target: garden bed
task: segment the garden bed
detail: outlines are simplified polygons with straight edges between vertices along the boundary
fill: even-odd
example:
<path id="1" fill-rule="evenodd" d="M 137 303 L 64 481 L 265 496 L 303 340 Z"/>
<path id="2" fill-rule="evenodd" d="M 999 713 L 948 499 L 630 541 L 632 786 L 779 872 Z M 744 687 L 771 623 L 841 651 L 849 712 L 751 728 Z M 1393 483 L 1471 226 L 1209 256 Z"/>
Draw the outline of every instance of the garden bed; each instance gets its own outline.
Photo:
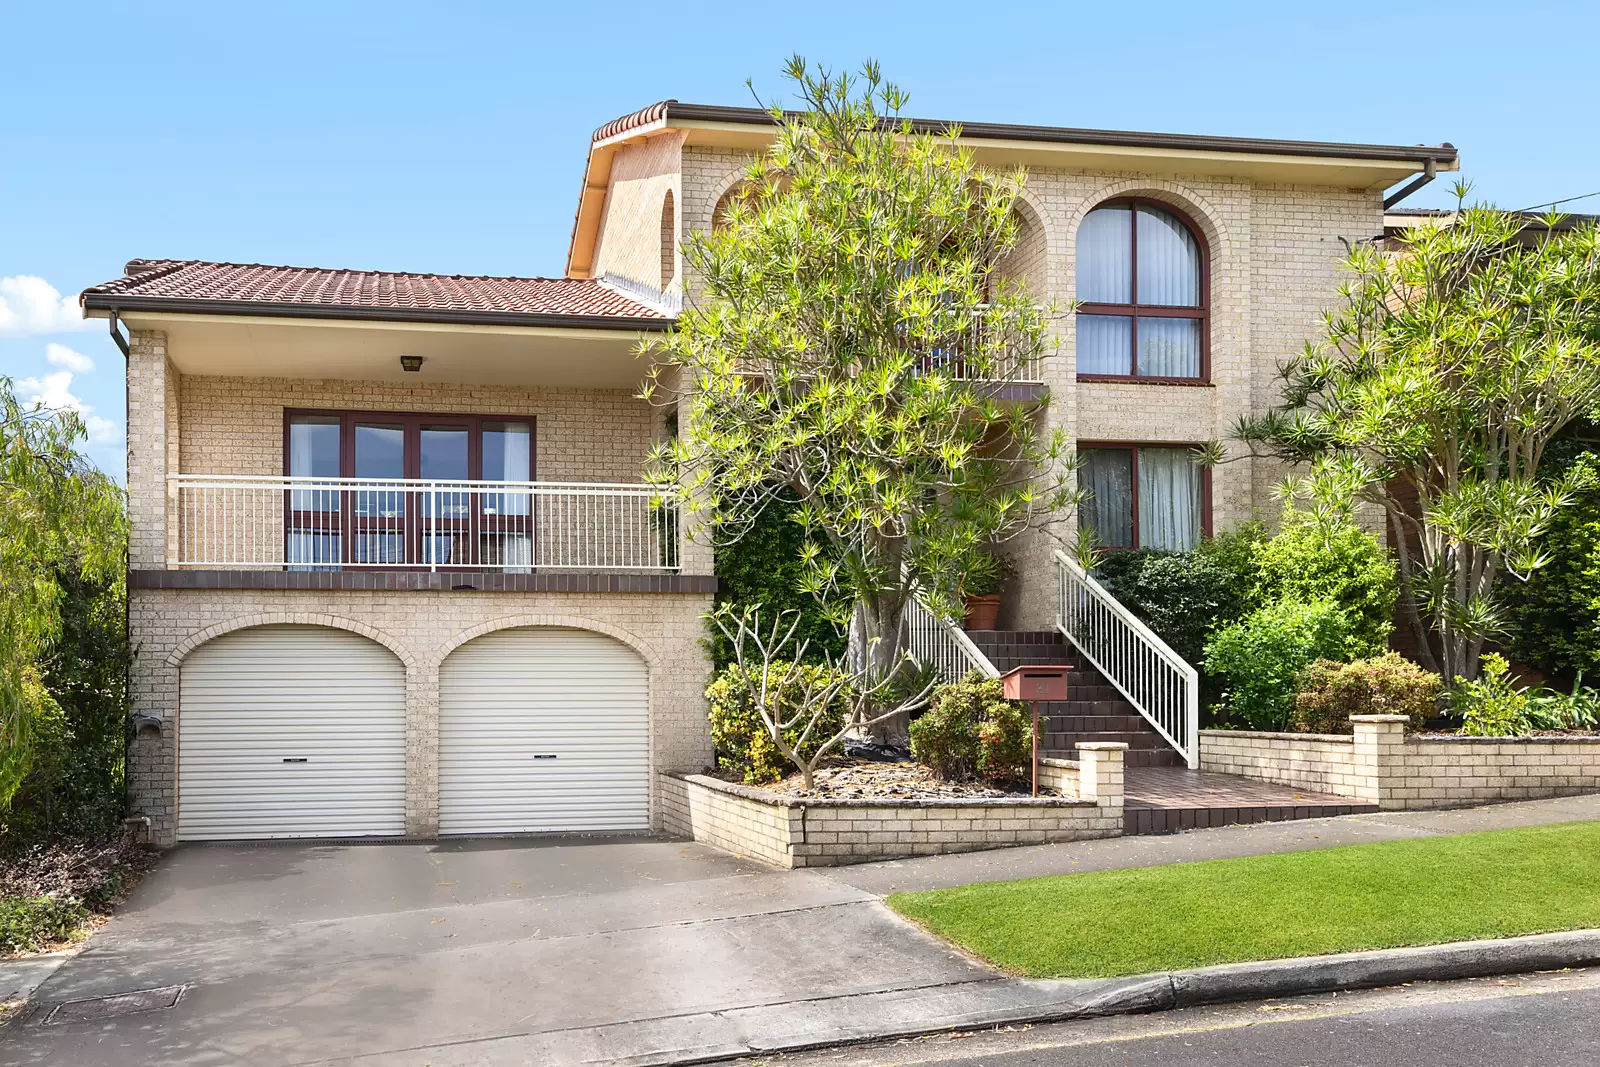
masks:
<path id="1" fill-rule="evenodd" d="M 939 779 L 929 768 L 914 762 L 884 762 L 864 760 L 836 760 L 818 769 L 814 776 L 814 788 L 808 791 L 800 774 L 796 773 L 778 782 L 760 787 L 766 792 L 803 799 L 997 799 L 1031 796 L 1031 783 L 1023 782 L 1002 786 L 976 779 L 954 782 Z M 1055 795 L 1054 789 L 1041 788 L 1042 794 Z"/>
<path id="2" fill-rule="evenodd" d="M 856 771 L 832 788 L 863 791 L 861 796 L 788 793 L 743 785 L 704 775 L 664 774 L 658 779 L 665 830 L 782 867 L 834 866 L 885 859 L 1115 836 L 1123 831 L 1122 750 L 1121 744 L 1089 749 L 1080 761 L 1045 761 L 1040 773 L 1058 795 L 1037 797 L 974 786 L 991 795 L 867 795 L 866 779 L 875 779 L 886 788 L 912 789 L 910 774 Z M 911 765 L 877 764 L 877 768 L 905 768 Z"/>
<path id="3" fill-rule="evenodd" d="M 160 853 L 146 846 L 118 842 L 68 841 L 12 847 L 0 854 L 0 958 L 55 950 L 81 941 L 106 921 L 112 908 L 155 863 Z"/>

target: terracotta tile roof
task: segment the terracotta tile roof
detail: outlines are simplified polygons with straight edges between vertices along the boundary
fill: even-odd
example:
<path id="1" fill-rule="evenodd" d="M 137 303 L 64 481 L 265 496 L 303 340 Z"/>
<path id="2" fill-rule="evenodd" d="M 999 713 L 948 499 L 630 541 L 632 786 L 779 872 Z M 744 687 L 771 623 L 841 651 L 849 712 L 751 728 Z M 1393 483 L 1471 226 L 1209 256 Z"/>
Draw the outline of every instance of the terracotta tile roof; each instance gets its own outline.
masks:
<path id="1" fill-rule="evenodd" d="M 601 141 L 620 133 L 661 120 L 666 117 L 669 108 L 678 103 L 675 98 L 655 103 L 632 113 L 620 117 L 597 128 L 592 135 L 592 141 Z"/>
<path id="2" fill-rule="evenodd" d="M 596 281 L 570 278 L 527 278 L 421 274 L 172 260 L 133 260 L 127 264 L 125 277 L 86 289 L 79 300 L 87 308 L 190 311 L 223 314 L 309 315 L 316 317 L 372 318 L 397 321 L 491 322 L 534 325 L 563 324 L 605 326 L 609 319 L 624 327 L 670 322 L 667 315 Z"/>

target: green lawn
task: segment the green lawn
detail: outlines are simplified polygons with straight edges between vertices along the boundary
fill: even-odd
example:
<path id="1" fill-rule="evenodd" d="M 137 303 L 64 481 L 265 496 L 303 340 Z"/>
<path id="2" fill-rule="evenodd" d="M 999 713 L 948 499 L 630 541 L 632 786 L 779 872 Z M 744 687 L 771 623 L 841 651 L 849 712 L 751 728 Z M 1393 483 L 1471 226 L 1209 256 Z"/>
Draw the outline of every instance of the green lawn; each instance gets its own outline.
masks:
<path id="1" fill-rule="evenodd" d="M 891 896 L 887 903 L 900 913 L 1009 971 L 1035 977 L 1109 977 L 1244 961 L 1600 927 L 1600 822 L 1575 824 L 1333 848 L 1328 850 L 1048 877 Z"/>

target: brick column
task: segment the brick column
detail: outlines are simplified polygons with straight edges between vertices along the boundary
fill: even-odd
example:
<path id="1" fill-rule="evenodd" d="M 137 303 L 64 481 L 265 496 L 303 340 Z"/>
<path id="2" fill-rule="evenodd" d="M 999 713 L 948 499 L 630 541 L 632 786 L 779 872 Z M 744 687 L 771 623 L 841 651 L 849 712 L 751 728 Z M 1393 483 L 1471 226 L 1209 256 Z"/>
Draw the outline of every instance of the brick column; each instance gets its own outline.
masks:
<path id="1" fill-rule="evenodd" d="M 436 838 L 439 832 L 439 693 L 438 663 L 429 662 L 408 668 L 406 683 L 406 737 L 407 759 L 406 808 L 406 834 L 410 837 L 427 839 Z"/>
<path id="2" fill-rule="evenodd" d="M 168 525 L 167 476 L 177 472 L 177 375 L 168 363 L 166 335 L 158 331 L 133 331 L 130 336 L 130 353 L 127 360 L 128 493 L 130 529 L 129 564 L 132 569 L 164 568 L 168 557 Z"/>
<path id="3" fill-rule="evenodd" d="M 1410 719 L 1402 715 L 1366 715 L 1350 717 L 1354 730 L 1354 793 L 1357 798 L 1383 808 L 1393 808 L 1405 806 L 1395 794 L 1403 775 L 1403 749 L 1405 728 Z"/>
<path id="4" fill-rule="evenodd" d="M 1130 745 L 1121 742 L 1081 742 L 1076 745 L 1080 774 L 1079 799 L 1094 801 L 1102 807 L 1120 808 L 1124 805 L 1125 753 Z"/>

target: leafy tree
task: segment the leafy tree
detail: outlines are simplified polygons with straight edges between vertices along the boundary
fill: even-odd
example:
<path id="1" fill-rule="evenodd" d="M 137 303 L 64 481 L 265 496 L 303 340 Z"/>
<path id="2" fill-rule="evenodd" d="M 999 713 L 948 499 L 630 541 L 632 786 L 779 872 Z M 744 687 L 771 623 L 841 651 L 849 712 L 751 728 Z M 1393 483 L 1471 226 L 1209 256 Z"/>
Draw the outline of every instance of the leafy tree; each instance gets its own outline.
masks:
<path id="1" fill-rule="evenodd" d="M 1513 634 L 1509 646 L 1519 660 L 1547 670 L 1582 673 L 1591 678 L 1600 678 L 1600 451 L 1581 452 L 1563 465 L 1563 472 L 1575 488 L 1575 504 L 1558 515 L 1538 541 L 1538 547 L 1551 558 L 1548 565 L 1534 572 L 1526 582 L 1509 581 L 1503 587 Z"/>
<path id="2" fill-rule="evenodd" d="M 60 702 L 45 685 L 49 655 L 62 633 L 63 571 L 89 581 L 121 585 L 126 529 L 120 489 L 75 450 L 85 431 L 75 413 L 22 408 L 8 379 L 0 377 L 0 810 L 5 810 L 31 766 L 37 727 L 61 722 Z"/>
<path id="3" fill-rule="evenodd" d="M 1256 594 L 1257 602 L 1329 600 L 1338 605 L 1350 624 L 1351 657 L 1384 649 L 1393 630 L 1396 595 L 1396 567 L 1373 535 L 1351 524 L 1325 526 L 1304 512 L 1286 506 L 1279 534 L 1254 546 L 1258 576 Z"/>
<path id="4" fill-rule="evenodd" d="M 1263 417 L 1241 419 L 1235 435 L 1267 453 L 1310 464 L 1307 475 L 1290 483 L 1320 520 L 1350 520 L 1359 504 L 1376 505 L 1385 517 L 1397 559 L 1401 606 L 1430 667 L 1448 679 L 1476 677 L 1484 639 L 1505 628 L 1495 583 L 1503 572 L 1525 577 L 1550 561 L 1536 541 L 1572 498 L 1568 483 L 1541 480 L 1541 463 L 1549 440 L 1600 400 L 1600 228 L 1590 225 L 1549 232 L 1533 243 L 1524 242 L 1525 216 L 1488 207 L 1463 209 L 1449 225 L 1414 227 L 1392 252 L 1369 243 L 1354 247 L 1345 264 L 1351 276 L 1341 288 L 1343 306 L 1325 317 L 1325 337 L 1284 366 L 1284 405 Z"/>
<path id="5" fill-rule="evenodd" d="M 679 399 L 685 414 L 678 437 L 653 451 L 653 480 L 685 488 L 694 527 L 724 541 L 736 540 L 782 493 L 792 494 L 804 535 L 802 584 L 837 626 L 853 625 L 867 650 L 867 674 L 875 680 L 900 668 L 901 619 L 911 597 L 921 596 L 936 610 L 953 615 L 974 556 L 1074 501 L 1065 437 L 1040 433 L 1029 411 L 999 401 L 1007 383 L 1031 377 L 1046 348 L 1047 313 L 995 270 L 1017 239 L 1016 203 L 1023 175 L 997 175 L 977 165 L 955 128 L 940 136 L 917 133 L 898 115 L 907 98 L 869 63 L 858 79 L 811 70 L 798 56 L 787 67 L 805 106 L 802 114 L 772 110 L 778 129 L 773 147 L 749 166 L 746 188 L 716 231 L 692 235 L 683 248 L 701 289 L 670 334 L 653 344 L 656 365 L 643 395 Z M 908 722 L 903 716 L 884 724 L 882 734 L 903 741 Z"/>

